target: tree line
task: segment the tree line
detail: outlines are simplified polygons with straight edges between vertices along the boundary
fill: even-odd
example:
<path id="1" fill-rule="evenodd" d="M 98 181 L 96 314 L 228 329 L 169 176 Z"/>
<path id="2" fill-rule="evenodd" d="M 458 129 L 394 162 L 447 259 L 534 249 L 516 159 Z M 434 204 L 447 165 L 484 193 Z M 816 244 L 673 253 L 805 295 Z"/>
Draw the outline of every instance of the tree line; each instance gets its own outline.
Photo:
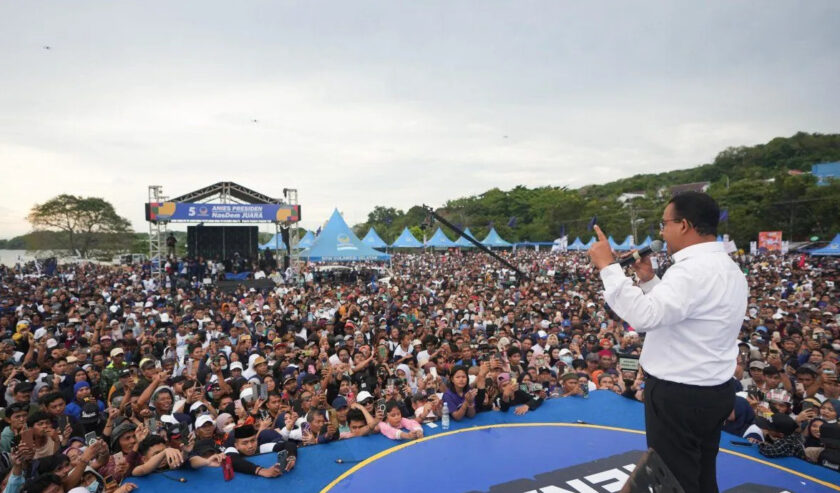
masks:
<path id="1" fill-rule="evenodd" d="M 733 147 L 720 152 L 713 162 L 687 169 L 653 174 L 642 174 L 600 185 L 591 185 L 578 189 L 556 186 L 530 188 L 519 186 L 507 191 L 494 188 L 480 195 L 450 200 L 437 212 L 456 225 L 469 228 L 481 240 L 493 226 L 508 241 L 551 241 L 565 234 L 572 239 L 579 236 L 585 243 L 592 234 L 590 224 L 594 216 L 602 228 L 619 242 L 632 233 L 634 222 L 638 242 L 646 236 L 657 237 L 661 213 L 670 197 L 669 187 L 686 183 L 709 182 L 708 192 L 719 202 L 726 215 L 719 228 L 720 234 L 729 234 L 740 246 L 756 239 L 759 231 L 782 231 L 785 240 L 804 241 L 816 236 L 825 241 L 840 231 L 840 183 L 837 179 L 819 187 L 810 172 L 812 164 L 840 161 L 840 134 L 809 134 L 800 132 L 789 138 L 776 138 L 765 144 L 748 147 Z M 354 227 L 361 237 L 373 226 L 385 242 L 391 243 L 408 226 L 417 237 L 430 236 L 439 225 L 429 222 L 425 211 L 417 205 L 406 211 L 379 205 L 369 213 L 367 221 Z M 618 201 L 620 194 L 639 191 L 643 196 L 622 203 Z M 449 239 L 457 239 L 455 232 L 443 227 Z"/>

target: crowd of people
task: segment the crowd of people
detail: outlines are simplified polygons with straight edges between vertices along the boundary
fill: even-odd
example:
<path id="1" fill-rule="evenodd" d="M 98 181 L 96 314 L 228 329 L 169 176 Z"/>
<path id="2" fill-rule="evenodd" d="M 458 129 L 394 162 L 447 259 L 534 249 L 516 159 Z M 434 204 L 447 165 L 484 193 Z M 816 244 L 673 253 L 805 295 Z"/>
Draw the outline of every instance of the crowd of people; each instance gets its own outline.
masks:
<path id="1" fill-rule="evenodd" d="M 171 262 L 170 276 L 157 280 L 148 266 L 104 266 L 85 264 L 60 266 L 53 276 L 34 275 L 30 266 L 0 267 L 0 353 L 3 417 L 0 438 L 0 467 L 5 493 L 132 491 L 131 477 L 184 468 L 219 467 L 227 480 L 237 474 L 277 478 L 295 468 L 299 448 L 376 434 L 398 441 L 422 438 L 424 424 L 444 418 L 465 422 L 484 412 L 529 413 L 549 399 L 586 398 L 590 392 L 611 392 L 642 401 L 645 376 L 637 361 L 644 339 L 605 306 L 599 281 L 585 253 L 557 253 L 520 250 L 501 254 L 527 275 L 518 281 L 492 258 L 480 252 L 395 254 L 387 281 L 361 275 L 329 280 L 314 276 L 310 265 L 298 273 L 252 270 L 276 282 L 274 289 L 240 289 L 227 294 L 206 283 L 194 282 L 196 262 Z M 838 468 L 840 393 L 837 376 L 840 341 L 836 258 L 733 254 L 749 280 L 750 296 L 742 327 L 735 380 L 740 391 L 725 428 L 768 457 L 794 456 L 833 468 Z M 262 468 L 248 458 L 263 453 L 277 454 L 276 465 Z M 668 268 L 664 254 L 657 259 L 660 271 Z"/>

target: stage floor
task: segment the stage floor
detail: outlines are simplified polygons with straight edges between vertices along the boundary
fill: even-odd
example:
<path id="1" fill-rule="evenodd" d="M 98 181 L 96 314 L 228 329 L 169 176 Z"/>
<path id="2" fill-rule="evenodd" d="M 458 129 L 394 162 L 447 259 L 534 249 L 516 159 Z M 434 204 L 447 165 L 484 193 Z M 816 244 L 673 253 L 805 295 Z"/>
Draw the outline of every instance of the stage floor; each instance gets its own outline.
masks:
<path id="1" fill-rule="evenodd" d="M 512 493 L 519 492 L 586 493 L 618 491 L 646 448 L 643 427 L 643 405 L 604 391 L 591 392 L 589 399 L 573 398 L 548 401 L 538 410 L 519 417 L 510 413 L 482 413 L 473 420 L 455 423 L 447 433 L 438 428 L 424 427 L 425 438 L 411 442 L 395 442 L 378 435 L 300 449 L 297 469 L 282 477 L 267 479 L 238 474 L 231 483 L 225 483 L 220 469 L 171 472 L 167 475 L 187 478 L 186 484 L 158 475 L 132 480 L 145 491 L 206 492 L 234 488 L 255 493 L 277 489 L 299 492 L 327 491 L 345 493 L 385 491 L 416 492 L 473 492 Z M 738 437 L 723 435 L 718 462 L 719 485 L 722 492 L 817 492 L 840 491 L 840 474 L 796 459 L 766 459 L 758 454 L 756 447 L 735 446 L 729 442 Z M 255 457 L 254 462 L 269 466 L 274 455 Z"/>

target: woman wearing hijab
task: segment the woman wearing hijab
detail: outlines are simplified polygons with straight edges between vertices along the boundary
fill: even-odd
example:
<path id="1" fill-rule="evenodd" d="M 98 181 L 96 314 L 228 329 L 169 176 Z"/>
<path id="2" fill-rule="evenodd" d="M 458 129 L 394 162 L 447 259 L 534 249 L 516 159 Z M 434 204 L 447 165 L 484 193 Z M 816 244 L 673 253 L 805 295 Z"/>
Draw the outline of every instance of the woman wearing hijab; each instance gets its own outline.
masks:
<path id="1" fill-rule="evenodd" d="M 396 374 L 398 378 L 403 378 L 409 386 L 412 394 L 417 391 L 417 387 L 415 379 L 410 368 L 407 364 L 403 363 L 398 365 L 396 369 Z M 399 373 L 402 372 L 402 375 Z"/>
<path id="2" fill-rule="evenodd" d="M 755 418 L 755 414 L 747 399 L 736 395 L 734 408 L 727 419 L 723 427 L 723 431 L 742 437 L 748 428 L 754 423 Z"/>

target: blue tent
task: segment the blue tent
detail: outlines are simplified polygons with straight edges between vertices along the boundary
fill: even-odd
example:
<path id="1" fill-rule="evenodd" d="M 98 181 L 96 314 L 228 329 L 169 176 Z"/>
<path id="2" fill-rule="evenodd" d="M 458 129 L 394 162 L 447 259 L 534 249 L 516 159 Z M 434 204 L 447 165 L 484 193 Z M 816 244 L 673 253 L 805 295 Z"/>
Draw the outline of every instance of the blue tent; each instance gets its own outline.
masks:
<path id="1" fill-rule="evenodd" d="M 587 251 L 596 241 L 596 239 L 593 235 L 590 239 L 584 246 Z"/>
<path id="2" fill-rule="evenodd" d="M 469 241 L 462 235 L 458 240 L 455 241 L 455 245 L 460 247 L 469 248 L 473 248 L 476 246 Z M 464 234 L 474 239 L 476 239 L 468 227 L 464 230 Z"/>
<path id="3" fill-rule="evenodd" d="M 311 247 L 315 240 L 315 235 L 311 231 L 307 231 L 305 235 L 300 240 L 298 243 L 298 248 L 303 249 Z"/>
<path id="4" fill-rule="evenodd" d="M 608 238 L 608 242 L 610 246 L 613 250 L 617 250 L 617 249 L 619 245 L 615 241 L 611 234 Z"/>
<path id="5" fill-rule="evenodd" d="M 576 237 L 574 241 L 566 248 L 569 250 L 576 251 L 585 249 L 585 245 L 582 242 L 579 237 Z"/>
<path id="6" fill-rule="evenodd" d="M 445 235 L 440 227 L 439 227 L 431 238 L 427 240 L 425 246 L 435 248 L 451 248 L 457 245 Z"/>
<path id="7" fill-rule="evenodd" d="M 383 241 L 376 231 L 374 227 L 371 227 L 364 238 L 363 237 L 362 242 L 374 248 L 386 248 L 387 244 Z"/>
<path id="8" fill-rule="evenodd" d="M 812 255 L 825 256 L 840 256 L 840 234 L 838 233 L 828 246 L 818 249 L 808 252 Z"/>
<path id="9" fill-rule="evenodd" d="M 361 242 L 348 226 L 336 208 L 328 222 L 316 239 L 311 247 L 301 252 L 301 258 L 316 262 L 325 261 L 366 261 L 377 260 L 384 261 L 389 259 L 390 255 L 380 252 Z"/>
<path id="10" fill-rule="evenodd" d="M 414 237 L 406 226 L 399 237 L 392 243 L 391 248 L 422 248 L 423 244 Z"/>
<path id="11" fill-rule="evenodd" d="M 494 227 L 491 229 L 487 236 L 481 243 L 488 247 L 497 247 L 501 248 L 506 247 L 512 247 L 511 243 L 504 240 L 499 236 Z"/>
<path id="12" fill-rule="evenodd" d="M 632 235 L 628 235 L 625 239 L 621 244 L 613 248 L 618 251 L 628 251 L 634 248 L 634 240 Z"/>
<path id="13" fill-rule="evenodd" d="M 646 247 L 650 245 L 652 241 L 652 238 L 648 235 L 641 244 L 637 245 L 636 248 L 639 249 Z"/>
<path id="14" fill-rule="evenodd" d="M 259 250 L 278 250 L 276 249 L 286 250 L 287 248 L 286 244 L 283 241 L 280 233 L 276 233 L 268 242 L 259 246 Z"/>

